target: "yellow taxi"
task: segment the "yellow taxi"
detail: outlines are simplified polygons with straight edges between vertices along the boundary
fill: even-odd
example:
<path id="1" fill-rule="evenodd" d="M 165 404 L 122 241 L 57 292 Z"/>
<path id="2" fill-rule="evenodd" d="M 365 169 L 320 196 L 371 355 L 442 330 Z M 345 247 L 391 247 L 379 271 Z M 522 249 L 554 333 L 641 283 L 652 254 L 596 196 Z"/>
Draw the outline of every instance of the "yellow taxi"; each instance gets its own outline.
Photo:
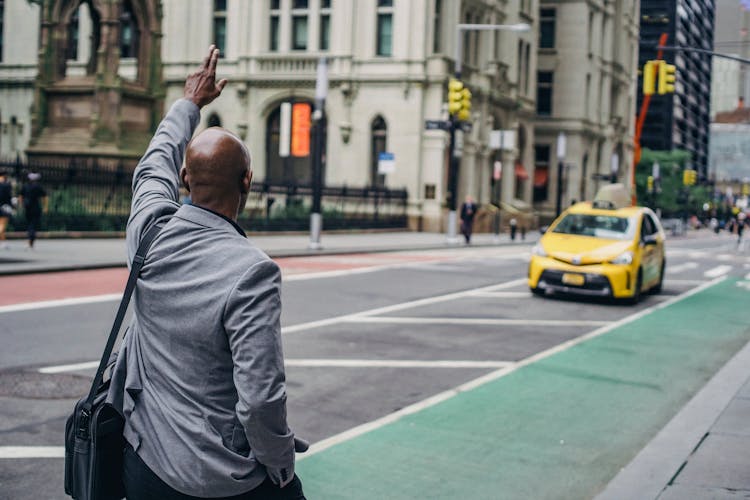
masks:
<path id="1" fill-rule="evenodd" d="M 612 200 L 600 199 L 593 202 L 579 203 L 569 208 L 554 221 L 533 249 L 529 267 L 528 284 L 532 292 L 538 295 L 551 294 L 560 292 L 590 296 L 620 298 L 637 303 L 642 293 L 649 291 L 656 293 L 661 292 L 666 262 L 664 248 L 665 234 L 656 215 L 646 207 L 619 207 Z"/>

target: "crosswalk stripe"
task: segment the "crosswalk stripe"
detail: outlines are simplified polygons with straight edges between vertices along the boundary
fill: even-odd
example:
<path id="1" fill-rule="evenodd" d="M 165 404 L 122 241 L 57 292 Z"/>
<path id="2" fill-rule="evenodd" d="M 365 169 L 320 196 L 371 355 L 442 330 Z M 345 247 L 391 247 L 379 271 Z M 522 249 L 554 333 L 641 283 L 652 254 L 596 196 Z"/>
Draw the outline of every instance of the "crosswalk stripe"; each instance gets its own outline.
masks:
<path id="1" fill-rule="evenodd" d="M 670 274 L 677 273 L 681 273 L 681 272 L 699 267 L 697 263 L 693 262 L 686 262 L 686 263 L 675 265 L 674 266 L 670 265 L 667 266 L 666 272 Z"/>
<path id="2" fill-rule="evenodd" d="M 717 278 L 726 274 L 732 269 L 732 266 L 726 265 L 720 265 L 709 270 L 704 273 L 704 276 L 708 278 Z"/>

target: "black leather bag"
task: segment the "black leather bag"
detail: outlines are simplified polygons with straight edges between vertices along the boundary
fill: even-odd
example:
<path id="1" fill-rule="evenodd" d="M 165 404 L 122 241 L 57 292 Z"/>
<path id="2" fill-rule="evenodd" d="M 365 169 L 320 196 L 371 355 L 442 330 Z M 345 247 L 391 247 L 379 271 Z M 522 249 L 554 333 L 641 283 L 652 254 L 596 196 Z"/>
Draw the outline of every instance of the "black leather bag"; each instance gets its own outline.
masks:
<path id="1" fill-rule="evenodd" d="M 149 248 L 161 228 L 161 224 L 155 224 L 147 231 L 140 244 L 133 261 L 125 290 L 103 354 L 89 393 L 77 402 L 72 414 L 67 420 L 65 432 L 65 493 L 77 500 L 112 500 L 124 498 L 125 494 L 122 476 L 125 441 L 123 437 L 124 419 L 115 408 L 106 402 L 110 381 L 104 379 L 104 374 L 109 364 L 110 357 L 135 286 Z"/>

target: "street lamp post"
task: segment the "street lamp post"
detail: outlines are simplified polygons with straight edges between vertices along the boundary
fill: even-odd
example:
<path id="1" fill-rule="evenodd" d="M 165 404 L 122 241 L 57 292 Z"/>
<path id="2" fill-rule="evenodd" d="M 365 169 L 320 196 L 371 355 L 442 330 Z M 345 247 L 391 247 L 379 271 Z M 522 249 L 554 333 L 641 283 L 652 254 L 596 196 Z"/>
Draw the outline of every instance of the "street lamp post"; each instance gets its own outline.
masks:
<path id="1" fill-rule="evenodd" d="M 564 170 L 564 160 L 566 152 L 566 136 L 564 132 L 560 132 L 557 141 L 557 157 L 558 163 L 557 167 L 556 206 L 556 217 L 559 217 L 562 211 L 563 182 Z"/>
<path id="2" fill-rule="evenodd" d="M 449 211 L 448 218 L 447 239 L 449 243 L 456 243 L 460 240 L 457 237 L 457 193 L 460 159 L 456 154 L 456 131 L 461 125 L 455 116 L 451 116 L 450 125 L 449 165 L 448 180 L 448 205 Z M 508 25 L 496 24 L 465 24 L 461 23 L 456 25 L 455 35 L 456 39 L 455 48 L 455 62 L 454 75 L 457 80 L 461 79 L 463 47 L 462 32 L 467 31 L 497 31 L 501 30 L 519 32 L 529 31 L 531 27 L 524 23 Z"/>
<path id="3" fill-rule="evenodd" d="M 318 61 L 315 97 L 315 109 L 312 116 L 313 120 L 312 183 L 313 198 L 310 219 L 310 234 L 309 249 L 318 250 L 322 248 L 321 240 L 322 222 L 321 208 L 322 188 L 322 158 L 324 147 L 324 134 L 326 125 L 325 104 L 328 91 L 327 59 L 323 57 Z"/>

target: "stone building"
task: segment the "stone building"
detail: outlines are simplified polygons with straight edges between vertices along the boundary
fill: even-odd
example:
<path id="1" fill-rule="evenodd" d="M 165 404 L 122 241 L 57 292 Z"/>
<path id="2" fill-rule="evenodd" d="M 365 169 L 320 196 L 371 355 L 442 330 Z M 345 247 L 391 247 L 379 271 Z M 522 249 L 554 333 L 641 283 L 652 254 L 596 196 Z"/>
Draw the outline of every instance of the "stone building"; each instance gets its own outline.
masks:
<path id="1" fill-rule="evenodd" d="M 411 226 L 433 231 L 444 229 L 447 176 L 447 132 L 425 129 L 425 120 L 446 119 L 447 82 L 454 70 L 457 23 L 492 24 L 528 23 L 532 29 L 524 33 L 504 31 L 463 32 L 462 78 L 474 95 L 470 132 L 464 134 L 459 181 L 459 199 L 470 193 L 481 203 L 501 202 L 550 208 L 554 191 L 553 150 L 546 150 L 562 128 L 569 134 L 567 162 L 571 164 L 566 192 L 570 199 L 592 194 L 591 173 L 608 171 L 612 152 L 619 153 L 623 172 L 629 161 L 634 66 L 628 51 L 637 26 L 626 0 L 608 4 L 568 2 L 547 6 L 555 11 L 556 44 L 538 51 L 539 3 L 535 0 L 57 0 L 0 0 L 2 18 L 0 76 L 0 157 L 56 152 L 46 139 L 65 129 L 50 130 L 48 125 L 72 125 L 65 117 L 91 108 L 91 117 L 76 116 L 78 131 L 69 136 L 88 143 L 91 154 L 127 155 L 142 146 L 145 129 L 152 130 L 157 116 L 181 94 L 185 75 L 196 67 L 213 41 L 223 50 L 219 76 L 230 79 L 224 96 L 204 110 L 202 126 L 221 125 L 237 132 L 252 149 L 256 181 L 309 183 L 311 156 L 281 158 L 279 154 L 281 103 L 292 102 L 303 107 L 312 103 L 318 59 L 324 55 L 328 61 L 330 88 L 328 93 L 324 177 L 326 185 L 379 186 L 408 189 Z M 65 88 L 69 97 L 89 95 L 90 107 L 48 106 L 57 88 Z M 385 175 L 377 169 L 381 152 L 393 153 L 396 168 Z M 492 130 L 504 130 L 513 141 L 500 149 L 489 143 Z M 538 95 L 553 104 L 546 116 L 539 116 Z M 580 20 L 590 18 L 589 39 L 580 38 Z M 500 181 L 492 178 L 499 162 L 503 167 Z M 58 15 L 44 18 L 40 4 Z M 70 81 L 90 81 L 85 91 Z M 554 83 L 536 78 L 554 73 Z M 44 34 L 54 30 L 52 42 Z M 53 56 L 39 61 L 39 53 Z"/>
<path id="2" fill-rule="evenodd" d="M 535 149 L 536 176 L 534 194 L 535 206 L 550 213 L 555 205 L 558 165 L 556 146 L 558 134 L 562 131 L 566 136 L 562 207 L 576 200 L 591 199 L 601 185 L 614 178 L 629 185 L 632 165 L 637 69 L 639 21 L 639 2 L 634 0 L 594 1 L 575 0 L 569 1 L 541 0 L 540 13 L 537 106 Z"/>
<path id="3" fill-rule="evenodd" d="M 253 0 L 118 0 L 45 0 L 42 4 L 54 17 L 44 17 L 40 5 L 21 0 L 3 0 L 1 4 L 4 30 L 0 68 L 0 155 L 42 154 L 44 149 L 55 150 L 49 139 L 65 129 L 44 126 L 77 123 L 75 138 L 91 145 L 92 156 L 101 138 L 109 153 L 127 156 L 130 147 L 139 148 L 143 140 L 131 133 L 153 125 L 141 110 L 133 112 L 132 84 L 140 81 L 140 102 L 150 104 L 157 114 L 181 95 L 184 77 L 201 60 L 209 43 L 216 42 L 222 49 L 221 75 L 231 81 L 223 97 L 205 110 L 203 126 L 219 124 L 238 132 L 252 149 L 257 181 L 309 183 L 311 157 L 281 158 L 278 150 L 281 102 L 312 103 L 318 59 L 328 57 L 330 88 L 327 103 L 328 124 L 326 146 L 325 182 L 330 185 L 406 187 L 410 195 L 409 212 L 414 225 L 438 231 L 442 227 L 446 194 L 447 132 L 425 129 L 425 120 L 444 118 L 447 82 L 454 68 L 455 26 L 458 22 L 502 24 L 525 22 L 534 26 L 538 5 L 532 0 Z M 471 132 L 465 135 L 459 181 L 459 198 L 470 192 L 481 202 L 491 201 L 493 185 L 504 201 L 532 199 L 536 35 L 534 30 L 521 34 L 500 32 L 464 33 L 464 80 L 474 94 Z M 489 148 L 488 139 L 492 129 L 516 130 L 517 142 L 501 152 Z M 380 152 L 393 152 L 396 167 L 392 173 L 378 173 L 378 157 Z M 69 95 L 65 105 L 48 105 L 56 91 L 64 86 Z M 497 160 L 507 165 L 500 183 L 492 183 L 492 167 Z M 71 106 L 72 95 L 91 100 L 88 105 Z M 111 100 L 107 118 L 104 102 L 95 103 L 94 94 Z M 48 55 L 50 46 L 53 59 L 38 60 L 39 50 Z M 90 80 L 86 92 L 72 81 Z M 86 109 L 99 111 L 90 117 L 80 116 Z M 50 18 L 57 26 L 40 30 Z M 143 83 L 144 66 L 153 74 Z M 138 116 L 137 126 L 126 121 Z M 120 53 L 111 50 L 119 41 Z M 143 11 L 154 13 L 152 17 L 140 15 Z"/>

